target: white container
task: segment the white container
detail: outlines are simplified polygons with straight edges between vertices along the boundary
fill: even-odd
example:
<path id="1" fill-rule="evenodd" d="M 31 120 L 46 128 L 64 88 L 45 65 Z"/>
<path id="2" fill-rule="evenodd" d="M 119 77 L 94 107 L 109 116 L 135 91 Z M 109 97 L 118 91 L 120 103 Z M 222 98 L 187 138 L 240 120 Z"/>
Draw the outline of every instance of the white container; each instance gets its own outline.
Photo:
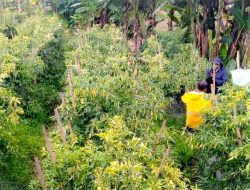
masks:
<path id="1" fill-rule="evenodd" d="M 250 84 L 250 69 L 238 69 L 236 70 L 232 70 L 231 72 L 232 76 L 233 84 L 240 86 L 249 86 Z"/>

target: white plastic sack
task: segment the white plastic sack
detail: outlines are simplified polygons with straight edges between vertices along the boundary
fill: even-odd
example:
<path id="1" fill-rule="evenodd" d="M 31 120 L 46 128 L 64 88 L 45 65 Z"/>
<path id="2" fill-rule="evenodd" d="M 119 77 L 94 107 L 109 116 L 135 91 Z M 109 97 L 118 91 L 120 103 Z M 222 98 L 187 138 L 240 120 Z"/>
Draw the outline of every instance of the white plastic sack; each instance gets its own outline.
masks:
<path id="1" fill-rule="evenodd" d="M 250 69 L 238 69 L 236 70 L 232 70 L 231 72 L 232 76 L 233 84 L 240 86 L 243 86 L 250 85 Z"/>

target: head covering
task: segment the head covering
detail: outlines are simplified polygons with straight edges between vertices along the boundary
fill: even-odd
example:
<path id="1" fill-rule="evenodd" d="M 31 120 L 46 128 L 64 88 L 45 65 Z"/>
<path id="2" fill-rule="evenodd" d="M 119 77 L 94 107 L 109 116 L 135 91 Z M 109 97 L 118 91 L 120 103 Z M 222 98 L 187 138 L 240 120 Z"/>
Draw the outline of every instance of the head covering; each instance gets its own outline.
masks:
<path id="1" fill-rule="evenodd" d="M 212 59 L 211 62 L 215 64 L 221 65 L 222 64 L 222 60 L 218 57 L 216 57 Z"/>

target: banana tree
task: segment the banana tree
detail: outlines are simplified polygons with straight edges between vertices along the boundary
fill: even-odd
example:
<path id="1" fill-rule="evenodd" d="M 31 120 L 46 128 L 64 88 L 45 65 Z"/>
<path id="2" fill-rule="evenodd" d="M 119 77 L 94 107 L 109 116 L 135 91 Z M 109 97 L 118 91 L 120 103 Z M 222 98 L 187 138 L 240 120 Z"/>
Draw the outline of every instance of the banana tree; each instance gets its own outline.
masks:
<path id="1" fill-rule="evenodd" d="M 75 8 L 75 13 L 72 17 L 72 19 L 70 22 L 70 24 L 79 24 L 86 25 L 90 23 L 91 27 L 94 24 L 96 13 L 98 9 L 98 5 L 99 5 L 97 0 L 88 0 L 84 1 L 82 0 L 82 1 L 71 6 L 71 8 Z"/>
<path id="2" fill-rule="evenodd" d="M 83 0 L 80 2 L 78 2 L 72 5 L 71 8 L 75 8 L 75 13 L 72 17 L 72 19 L 70 22 L 71 24 L 75 24 L 80 23 L 84 25 L 88 25 L 90 23 L 91 27 L 94 23 L 98 23 L 102 26 L 100 27 L 104 27 L 107 22 L 108 18 L 108 14 L 109 8 L 111 5 L 111 4 L 115 2 L 115 0 Z"/>
<path id="3" fill-rule="evenodd" d="M 124 6 L 123 4 L 124 8 L 124 23 L 125 27 L 124 25 L 125 30 L 125 34 L 127 41 L 128 39 L 129 24 L 129 12 L 131 8 L 131 4 L 129 0 L 124 0 L 123 2 Z"/>
<path id="4" fill-rule="evenodd" d="M 134 21 L 133 42 L 133 49 L 132 54 L 135 55 L 142 44 L 143 40 L 148 37 L 148 35 L 152 29 L 156 26 L 157 23 L 156 18 L 157 15 L 167 2 L 170 2 L 167 0 L 148 0 L 144 1 L 140 0 L 130 0 L 131 6 L 132 6 L 131 11 L 134 16 Z M 145 21 L 149 21 L 148 27 L 145 22 Z"/>
<path id="5" fill-rule="evenodd" d="M 243 52 L 248 48 L 243 48 L 244 41 L 249 39 L 248 38 L 250 27 L 250 19 L 247 15 L 245 11 L 243 15 L 242 13 L 243 7 L 241 10 L 238 8 L 234 7 L 231 9 L 231 13 L 233 17 L 234 23 L 232 30 L 233 42 L 231 45 L 230 50 L 230 54 L 229 54 L 231 58 L 235 57 L 237 49 L 237 47 L 240 48 Z M 246 6 L 241 6 L 244 7 Z"/>

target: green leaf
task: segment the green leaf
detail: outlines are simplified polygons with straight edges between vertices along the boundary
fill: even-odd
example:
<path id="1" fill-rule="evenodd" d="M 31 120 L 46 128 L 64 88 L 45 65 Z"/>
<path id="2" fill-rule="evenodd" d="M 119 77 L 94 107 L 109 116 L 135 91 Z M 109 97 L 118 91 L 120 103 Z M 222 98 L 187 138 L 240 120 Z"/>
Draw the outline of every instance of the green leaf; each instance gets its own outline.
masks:
<path id="1" fill-rule="evenodd" d="M 212 44 L 215 44 L 216 42 L 216 38 L 213 38 L 212 40 Z"/>
<path id="2" fill-rule="evenodd" d="M 241 15 L 241 10 L 235 7 L 234 6 L 231 10 L 232 14 L 233 15 L 236 22 L 242 26 L 244 25 L 244 21 L 242 16 Z"/>
<path id="3" fill-rule="evenodd" d="M 213 39 L 213 34 L 212 30 L 208 30 L 208 38 L 209 52 L 209 56 L 211 52 L 212 51 Z"/>
<path id="4" fill-rule="evenodd" d="M 76 3 L 71 6 L 72 8 L 75 7 L 76 7 L 83 4 L 80 3 Z"/>
<path id="5" fill-rule="evenodd" d="M 228 49 L 228 45 L 226 44 L 222 44 L 220 47 L 219 55 L 221 59 L 225 60 L 227 56 Z"/>
<path id="6" fill-rule="evenodd" d="M 81 7 L 77 9 L 76 8 L 75 13 L 83 13 L 88 11 L 90 9 L 87 7 Z"/>
<path id="7" fill-rule="evenodd" d="M 250 27 L 250 19 L 247 17 L 242 16 L 241 14 L 241 10 L 238 8 L 234 7 L 231 9 L 232 15 L 233 15 L 235 20 L 241 27 L 246 28 L 246 29 Z"/>

